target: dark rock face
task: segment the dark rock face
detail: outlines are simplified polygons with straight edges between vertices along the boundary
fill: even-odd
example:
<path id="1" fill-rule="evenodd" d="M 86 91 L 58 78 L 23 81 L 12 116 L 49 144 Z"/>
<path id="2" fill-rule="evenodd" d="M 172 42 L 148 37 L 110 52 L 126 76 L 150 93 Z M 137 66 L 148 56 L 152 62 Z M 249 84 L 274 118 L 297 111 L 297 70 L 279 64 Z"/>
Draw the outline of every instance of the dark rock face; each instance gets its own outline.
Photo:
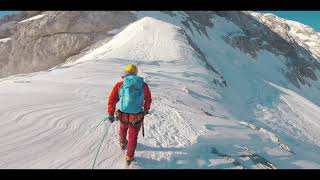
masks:
<path id="1" fill-rule="evenodd" d="M 7 16 L 2 16 L 0 19 L 0 39 L 8 37 L 12 35 L 16 32 L 17 28 L 17 23 L 22 20 L 36 15 L 41 13 L 41 11 L 20 11 L 15 14 L 5 15 Z"/>
<path id="2" fill-rule="evenodd" d="M 224 37 L 224 40 L 230 44 L 232 46 L 239 49 L 245 53 L 249 54 L 254 58 L 258 57 L 257 56 L 257 52 L 260 50 L 259 41 L 250 39 L 246 36 L 241 36 L 238 35 L 234 36 L 228 36 Z"/>
<path id="3" fill-rule="evenodd" d="M 207 28 L 212 28 L 214 24 L 212 23 L 211 19 L 215 13 L 211 11 L 185 11 L 181 12 L 177 12 L 179 13 L 187 19 L 181 22 L 192 32 L 192 34 L 194 33 L 191 27 L 191 26 L 195 27 L 198 33 L 201 34 L 202 34 L 208 37 Z M 162 12 L 171 16 L 171 17 L 175 17 L 176 15 L 175 13 L 168 11 L 164 11 Z"/>
<path id="4" fill-rule="evenodd" d="M 318 79 L 315 72 L 320 69 L 320 65 L 319 61 L 312 56 L 309 50 L 302 47 L 294 41 L 289 39 L 284 38 L 286 35 L 279 34 L 274 32 L 267 26 L 258 21 L 251 15 L 245 12 L 235 11 L 218 11 L 217 14 L 218 15 L 226 18 L 242 29 L 245 35 L 243 36 L 231 35 L 225 38 L 225 41 L 235 48 L 238 48 L 242 51 L 249 54 L 254 58 L 259 50 L 266 50 L 276 55 L 283 55 L 286 59 L 284 63 L 288 68 L 282 71 L 289 81 L 297 87 L 300 88 L 301 85 L 310 85 L 308 79 L 314 80 Z M 289 29 L 290 27 L 285 26 L 284 29 Z"/>

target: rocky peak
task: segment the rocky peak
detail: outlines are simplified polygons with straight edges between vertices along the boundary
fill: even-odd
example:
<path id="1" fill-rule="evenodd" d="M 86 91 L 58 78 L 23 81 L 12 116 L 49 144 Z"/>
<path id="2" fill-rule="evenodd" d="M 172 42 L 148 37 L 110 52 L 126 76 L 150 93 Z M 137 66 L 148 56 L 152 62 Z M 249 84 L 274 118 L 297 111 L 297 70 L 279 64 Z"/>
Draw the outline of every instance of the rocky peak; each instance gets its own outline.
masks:
<path id="1" fill-rule="evenodd" d="M 6 28 L 6 32 L 2 34 L 1 38 L 10 39 L 0 43 L 0 78 L 20 73 L 28 73 L 36 71 L 46 70 L 58 64 L 62 63 L 72 56 L 77 55 L 83 50 L 103 39 L 109 39 L 115 34 L 108 34 L 109 31 L 120 28 L 134 21 L 135 17 L 132 13 L 125 11 L 113 12 L 115 11 L 46 11 L 42 12 L 20 12 L 16 15 L 12 15 L 5 17 L 2 21 L 2 26 L 8 27 L 10 22 L 14 22 L 11 28 Z M 0 30 L 0 34 L 5 31 Z"/>
<path id="2" fill-rule="evenodd" d="M 230 11 L 217 11 L 218 15 L 226 18 L 242 29 L 243 34 L 231 34 L 225 38 L 225 41 L 229 43 L 232 47 L 238 48 L 242 51 L 249 54 L 255 59 L 259 50 L 266 50 L 274 54 L 285 58 L 284 64 L 289 68 L 285 69 L 282 69 L 283 74 L 287 77 L 290 82 L 299 88 L 303 85 L 310 85 L 308 79 L 314 80 L 318 80 L 316 73 L 320 68 L 319 58 L 313 55 L 312 51 L 309 47 L 301 45 L 300 41 L 300 37 L 291 32 L 294 28 L 291 24 L 281 20 L 282 19 L 271 14 L 262 15 L 254 12 Z M 320 41 L 314 42 L 318 47 Z"/>

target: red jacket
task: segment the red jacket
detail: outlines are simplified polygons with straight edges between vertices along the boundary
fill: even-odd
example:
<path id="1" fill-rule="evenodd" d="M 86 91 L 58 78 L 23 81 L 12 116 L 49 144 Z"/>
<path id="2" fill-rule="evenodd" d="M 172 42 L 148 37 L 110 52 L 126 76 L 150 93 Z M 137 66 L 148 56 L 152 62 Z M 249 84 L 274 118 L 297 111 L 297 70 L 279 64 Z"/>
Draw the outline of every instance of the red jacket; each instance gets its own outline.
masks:
<path id="1" fill-rule="evenodd" d="M 109 96 L 108 105 L 108 110 L 107 110 L 109 114 L 113 114 L 114 113 L 116 108 L 116 104 L 119 100 L 119 97 L 118 92 L 121 87 L 123 83 L 123 81 L 121 81 L 116 84 L 112 90 Z M 152 102 L 150 89 L 146 83 L 145 82 L 143 86 L 144 94 L 144 101 L 143 108 L 144 106 L 144 111 L 148 111 L 150 108 L 151 102 Z"/>

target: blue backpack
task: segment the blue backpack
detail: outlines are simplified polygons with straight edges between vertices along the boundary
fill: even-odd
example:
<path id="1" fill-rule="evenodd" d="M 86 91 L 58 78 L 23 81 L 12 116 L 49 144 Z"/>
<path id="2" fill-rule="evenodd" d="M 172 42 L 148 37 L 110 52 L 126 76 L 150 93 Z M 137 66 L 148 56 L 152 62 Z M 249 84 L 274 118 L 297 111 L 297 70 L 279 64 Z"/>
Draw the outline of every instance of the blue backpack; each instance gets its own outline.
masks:
<path id="1" fill-rule="evenodd" d="M 135 75 L 129 75 L 124 78 L 123 86 L 119 89 L 118 95 L 119 94 L 120 101 L 119 108 L 120 111 L 126 113 L 135 114 L 139 113 L 143 111 L 142 108 L 144 97 L 144 93 L 143 88 L 144 82 L 143 78 Z"/>

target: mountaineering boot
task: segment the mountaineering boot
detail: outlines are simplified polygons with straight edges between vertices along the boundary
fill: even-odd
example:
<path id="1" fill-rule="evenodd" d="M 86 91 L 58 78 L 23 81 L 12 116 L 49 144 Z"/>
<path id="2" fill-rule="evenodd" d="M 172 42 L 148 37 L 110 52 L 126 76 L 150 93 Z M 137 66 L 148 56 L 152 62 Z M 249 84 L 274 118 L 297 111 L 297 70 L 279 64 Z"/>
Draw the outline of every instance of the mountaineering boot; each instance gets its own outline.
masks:
<path id="1" fill-rule="evenodd" d="M 120 146 L 121 150 L 125 150 L 126 146 L 128 141 L 126 140 L 123 142 L 120 141 L 119 145 L 120 143 Z"/>
<path id="2" fill-rule="evenodd" d="M 126 156 L 125 159 L 127 165 L 130 165 L 132 161 L 136 160 L 133 158 L 135 157 L 132 157 Z"/>

